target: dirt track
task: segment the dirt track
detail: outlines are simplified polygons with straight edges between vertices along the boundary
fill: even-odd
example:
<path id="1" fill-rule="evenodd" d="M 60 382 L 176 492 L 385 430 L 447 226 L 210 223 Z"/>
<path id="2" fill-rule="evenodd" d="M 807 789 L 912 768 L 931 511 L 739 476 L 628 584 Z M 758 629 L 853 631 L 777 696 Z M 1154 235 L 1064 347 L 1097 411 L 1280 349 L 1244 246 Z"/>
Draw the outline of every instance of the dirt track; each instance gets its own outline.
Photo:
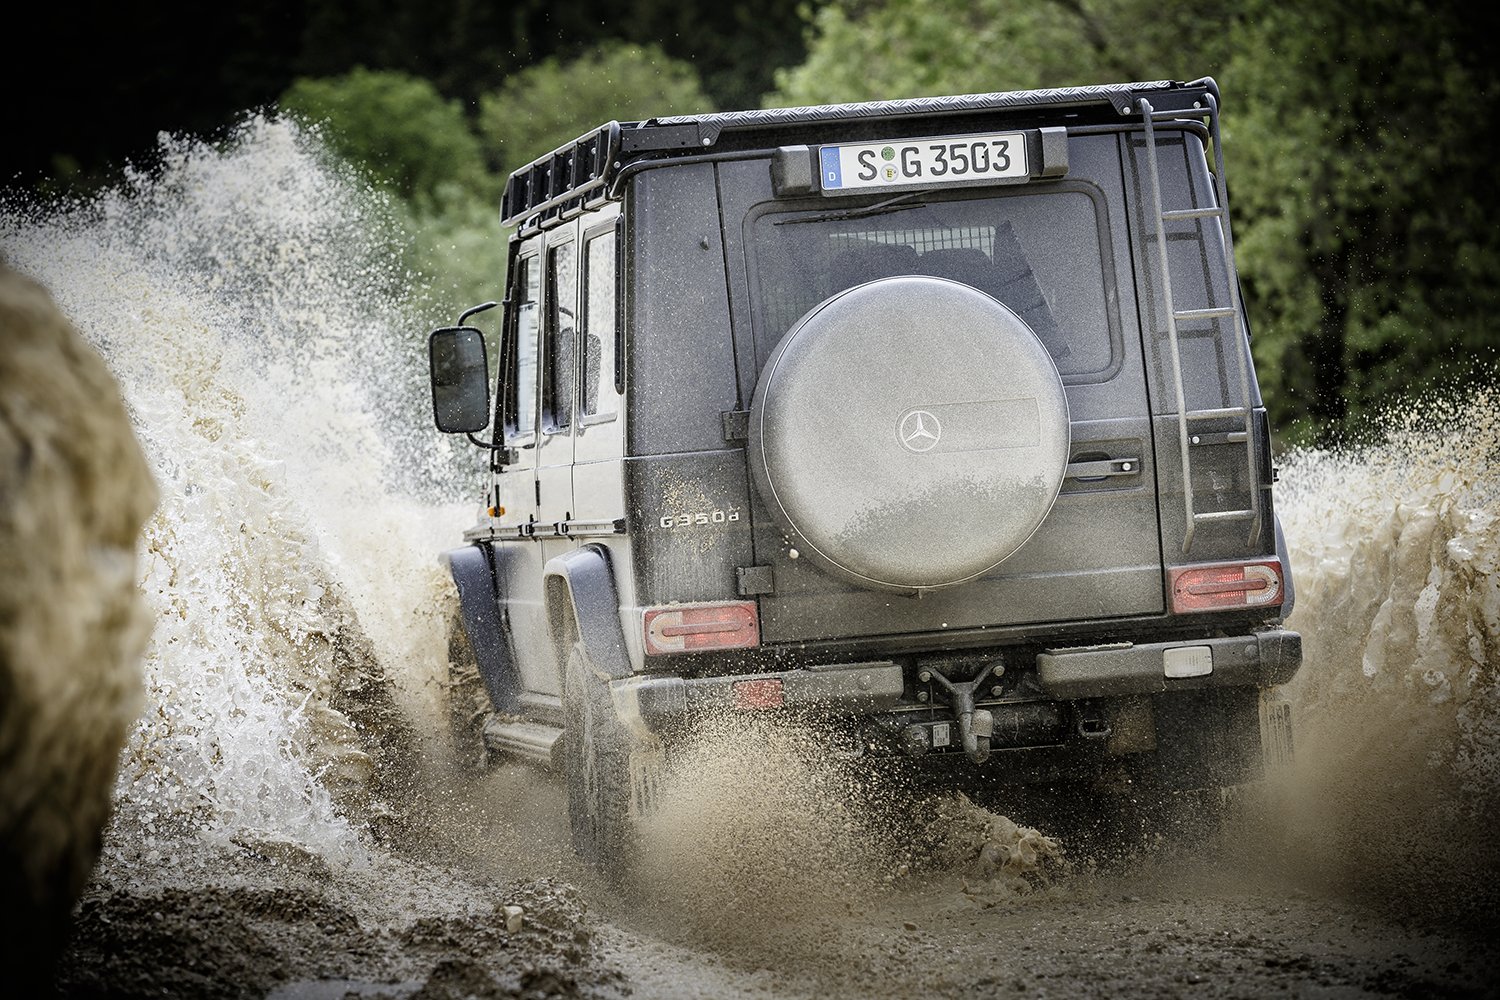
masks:
<path id="1" fill-rule="evenodd" d="M 718 881 L 697 870 L 681 883 L 656 879 L 626 895 L 608 890 L 566 854 L 563 794 L 557 783 L 524 768 L 502 768 L 483 779 L 470 802 L 454 804 L 440 834 L 422 852 L 442 865 L 402 850 L 341 869 L 288 845 L 247 842 L 185 854 L 173 865 L 147 865 L 117 842 L 83 907 L 63 978 L 69 996 L 342 998 L 348 996 L 447 998 L 530 996 L 752 997 L 1169 996 L 1488 996 L 1498 980 L 1491 914 L 1463 912 L 1462 900 L 1406 905 L 1373 887 L 1367 900 L 1345 887 L 1311 889 L 1309 872 L 1264 853 L 1209 859 L 1203 850 L 1162 840 L 1099 866 L 1084 860 L 1026 890 L 977 879 L 973 870 L 927 873 L 856 886 L 835 863 L 826 877 L 797 873 L 805 891 L 788 893 L 783 872 L 726 867 Z M 506 932 L 506 903 L 525 910 L 520 932 Z"/>

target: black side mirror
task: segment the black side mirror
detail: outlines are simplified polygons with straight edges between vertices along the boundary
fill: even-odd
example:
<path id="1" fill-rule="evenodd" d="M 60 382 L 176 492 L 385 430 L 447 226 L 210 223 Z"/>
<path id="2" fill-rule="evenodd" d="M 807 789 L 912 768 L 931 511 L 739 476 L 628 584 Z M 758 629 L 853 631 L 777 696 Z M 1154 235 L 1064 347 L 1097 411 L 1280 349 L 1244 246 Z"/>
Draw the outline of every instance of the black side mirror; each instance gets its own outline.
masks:
<path id="1" fill-rule="evenodd" d="M 489 376 L 484 336 L 478 328 L 462 327 L 436 329 L 429 336 L 429 352 L 434 412 L 437 429 L 444 433 L 471 433 L 482 430 L 489 425 Z"/>

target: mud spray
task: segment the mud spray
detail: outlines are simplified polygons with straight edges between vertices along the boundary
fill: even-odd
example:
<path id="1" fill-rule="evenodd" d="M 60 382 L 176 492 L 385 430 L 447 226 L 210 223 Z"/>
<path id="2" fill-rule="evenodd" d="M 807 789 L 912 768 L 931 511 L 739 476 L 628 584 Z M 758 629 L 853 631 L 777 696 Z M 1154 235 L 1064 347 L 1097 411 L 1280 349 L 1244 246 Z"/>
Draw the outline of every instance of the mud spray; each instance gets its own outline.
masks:
<path id="1" fill-rule="evenodd" d="M 513 882 L 525 867 L 451 866 L 456 857 L 485 857 L 454 825 L 513 843 L 512 858 L 563 826 L 521 834 L 506 820 L 531 779 L 505 778 L 489 818 L 452 810 L 445 779 L 447 624 L 453 595 L 434 558 L 474 515 L 479 463 L 429 430 L 419 333 L 456 304 L 416 309 L 384 201 L 324 157 L 317 139 L 286 123 L 254 118 L 218 143 L 164 139 L 157 164 L 83 203 L 0 205 L 0 253 L 44 285 L 112 367 L 163 495 L 146 532 L 141 586 L 156 615 L 145 667 L 146 708 L 127 746 L 104 860 L 82 908 L 66 986 L 134 993 L 260 996 L 286 982 L 334 979 L 333 988 L 434 996 L 612 992 L 617 981 L 598 956 L 580 898 L 562 885 Z M 1268 864 L 1321 871 L 1336 887 L 1430 896 L 1434 884 L 1474 896 L 1493 873 L 1500 731 L 1500 519 L 1496 457 L 1500 404 L 1484 394 L 1457 404 L 1431 404 L 1366 451 L 1294 454 L 1284 465 L 1279 502 L 1294 560 L 1307 663 L 1293 688 L 1299 764 L 1285 782 Z M 804 749 L 805 735 L 772 727 L 745 737 L 705 731 L 696 771 L 667 791 L 638 905 L 685 915 L 711 937 L 756 936 L 758 926 L 786 925 L 809 956 L 837 954 L 838 923 L 927 856 L 962 870 L 990 902 L 1035 892 L 1064 867 L 1055 841 L 954 798 L 923 835 L 896 837 L 870 823 L 873 788 Z M 515 934 L 510 903 L 525 906 L 526 933 Z"/>
<path id="2" fill-rule="evenodd" d="M 1500 900 L 1494 877 L 1500 866 L 1500 609 L 1500 395 L 1482 390 L 1458 399 L 1426 398 L 1383 417 L 1383 442 L 1370 447 L 1292 453 L 1284 464 L 1278 498 L 1297 585 L 1297 607 L 1289 624 L 1304 635 L 1305 664 L 1287 691 L 1294 706 L 1295 764 L 1277 780 L 1284 839 L 1270 863 L 1287 865 L 1305 877 L 1371 898 L 1405 912 L 1462 920 L 1495 913 Z"/>
<path id="3" fill-rule="evenodd" d="M 459 878 L 393 848 L 425 835 L 422 822 L 442 808 L 447 648 L 451 588 L 435 558 L 473 514 L 451 470 L 479 463 L 428 431 L 420 328 L 433 320 L 405 307 L 415 292 L 400 264 L 386 201 L 326 159 L 316 138 L 287 123 L 252 117 L 218 143 L 163 138 L 158 163 L 89 200 L 44 206 L 9 200 L 0 219 L 0 250 L 12 266 L 41 282 L 111 366 L 160 489 L 161 503 L 144 531 L 142 588 L 155 616 L 144 668 L 146 706 L 125 750 L 104 858 L 79 918 L 79 948 L 63 982 L 83 990 L 260 996 L 281 980 L 353 975 L 379 980 L 510 982 L 551 975 L 548 954 L 565 982 L 587 963 L 568 918 L 547 932 L 548 918 L 577 908 L 567 895 Z M 528 899 L 537 943 L 507 953 L 507 903 Z M 462 966 L 471 951 L 500 955 L 485 968 Z M 394 951 L 378 944 L 390 935 L 417 937 Z"/>

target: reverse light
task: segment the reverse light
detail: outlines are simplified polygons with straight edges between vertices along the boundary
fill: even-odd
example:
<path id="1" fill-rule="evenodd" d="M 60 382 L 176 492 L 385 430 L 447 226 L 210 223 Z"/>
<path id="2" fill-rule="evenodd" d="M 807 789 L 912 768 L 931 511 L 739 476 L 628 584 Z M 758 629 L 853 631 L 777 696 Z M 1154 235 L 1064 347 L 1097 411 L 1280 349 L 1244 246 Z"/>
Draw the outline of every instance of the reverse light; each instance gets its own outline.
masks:
<path id="1" fill-rule="evenodd" d="M 1284 585 L 1280 561 L 1272 559 L 1254 562 L 1210 564 L 1177 568 L 1169 572 L 1172 612 L 1185 613 L 1281 605 L 1284 598 Z"/>
<path id="2" fill-rule="evenodd" d="M 645 651 L 649 654 L 679 653 L 756 647 L 760 644 L 757 604 L 753 602 L 724 602 L 694 605 L 680 605 L 647 609 L 644 614 Z"/>

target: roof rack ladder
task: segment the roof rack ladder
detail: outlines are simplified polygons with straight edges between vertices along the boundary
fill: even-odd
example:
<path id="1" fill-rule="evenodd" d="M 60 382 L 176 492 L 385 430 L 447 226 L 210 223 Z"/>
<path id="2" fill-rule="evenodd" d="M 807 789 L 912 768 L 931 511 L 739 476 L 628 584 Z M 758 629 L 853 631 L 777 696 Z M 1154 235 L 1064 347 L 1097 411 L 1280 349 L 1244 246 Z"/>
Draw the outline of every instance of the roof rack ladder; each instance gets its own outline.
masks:
<path id="1" fill-rule="evenodd" d="M 1217 105 L 1213 95 L 1206 93 L 1207 110 L 1179 111 L 1155 111 L 1144 96 L 1136 101 L 1144 120 L 1172 366 L 1172 380 L 1178 417 L 1185 512 L 1184 554 L 1190 550 L 1198 524 L 1234 521 L 1250 521 L 1248 540 L 1253 545 L 1261 529 L 1261 497 L 1257 474 L 1253 427 L 1253 413 L 1247 345 L 1236 345 L 1241 405 L 1189 411 L 1186 406 L 1177 322 L 1207 319 L 1232 319 L 1237 330 L 1241 329 L 1238 275 L 1234 261 Z M 1163 210 L 1154 123 L 1157 118 L 1181 118 L 1187 116 L 1207 118 L 1214 150 L 1216 207 Z M 1230 306 L 1215 308 L 1178 309 L 1174 303 L 1165 225 L 1170 220 L 1217 218 L 1220 222 Z M 1244 444 L 1250 505 L 1247 510 L 1195 511 L 1191 451 L 1203 437 L 1191 431 L 1193 422 L 1238 417 L 1244 429 L 1227 434 L 1227 442 Z"/>

